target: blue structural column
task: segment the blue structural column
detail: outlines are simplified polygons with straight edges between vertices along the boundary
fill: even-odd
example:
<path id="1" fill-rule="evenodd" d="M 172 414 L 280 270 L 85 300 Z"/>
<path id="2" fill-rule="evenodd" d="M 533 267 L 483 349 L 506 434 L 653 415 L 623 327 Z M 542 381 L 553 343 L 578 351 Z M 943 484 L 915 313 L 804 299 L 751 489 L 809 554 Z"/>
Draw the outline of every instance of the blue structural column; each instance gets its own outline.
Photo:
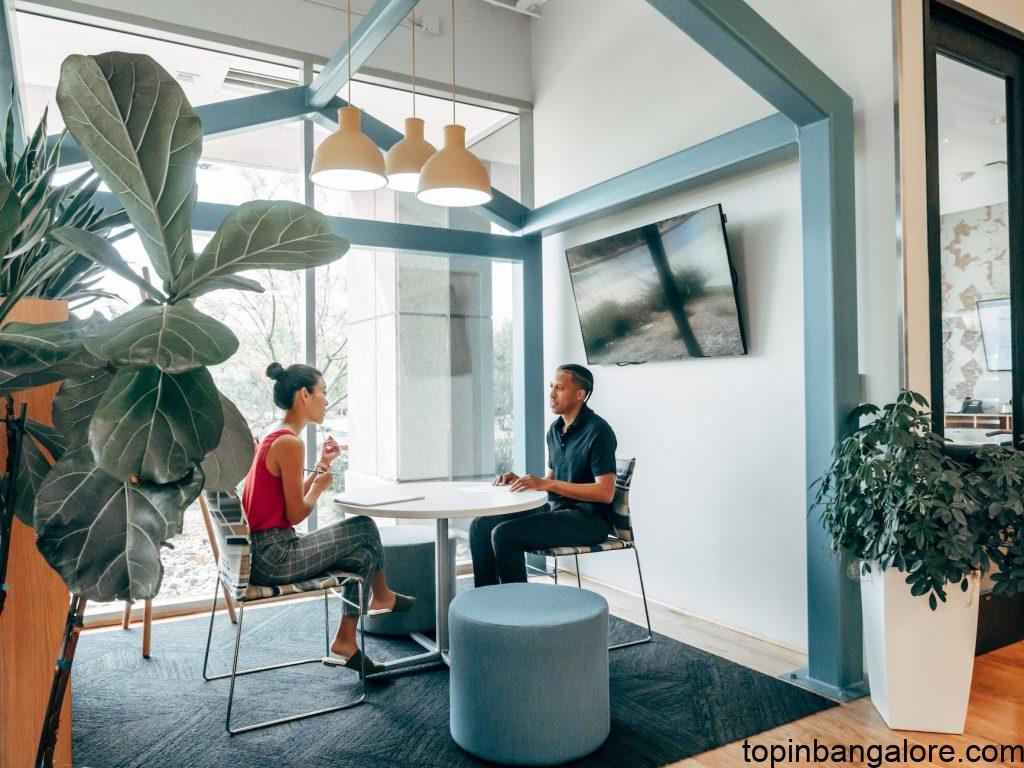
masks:
<path id="1" fill-rule="evenodd" d="M 16 38 L 12 0 L 0 0 L 3 4 L 0 14 L 0 118 L 5 119 L 8 109 L 13 109 L 14 125 L 14 146 L 19 153 L 24 147 L 26 139 L 21 103 L 16 51 Z"/>
<path id="2" fill-rule="evenodd" d="M 515 471 L 542 476 L 546 473 L 545 448 L 545 435 L 546 431 L 544 406 L 545 380 L 543 341 L 543 260 L 542 241 L 540 237 L 523 237 L 523 241 L 530 245 L 531 253 L 522 260 L 522 354 L 515 357 L 522 360 L 522 375 L 516 377 L 513 395 L 516 419 L 515 430 Z"/>
<path id="3" fill-rule="evenodd" d="M 803 226 L 806 435 L 807 482 L 812 483 L 828 465 L 834 445 L 853 428 L 846 419 L 858 398 L 853 109 L 851 98 L 814 64 L 742 0 L 646 0 L 650 4 L 796 125 L 800 152 Z M 828 540 L 812 507 L 809 495 L 806 545 L 808 564 L 808 668 L 791 675 L 809 686 L 842 699 L 863 695 L 862 644 L 859 593 L 855 584 L 846 578 L 844 561 L 829 550 Z"/>
<path id="4" fill-rule="evenodd" d="M 828 466 L 833 446 L 853 428 L 847 416 L 859 401 L 854 185 L 853 116 L 852 107 L 799 129 L 799 136 L 804 252 L 804 345 L 807 481 L 821 476 Z M 861 610 L 858 584 L 846 576 L 846 558 L 831 552 L 830 539 L 812 511 L 807 522 L 808 614 L 808 668 L 796 674 L 808 685 L 845 700 L 863 694 Z M 808 510 L 812 509 L 814 488 L 808 490 Z"/>

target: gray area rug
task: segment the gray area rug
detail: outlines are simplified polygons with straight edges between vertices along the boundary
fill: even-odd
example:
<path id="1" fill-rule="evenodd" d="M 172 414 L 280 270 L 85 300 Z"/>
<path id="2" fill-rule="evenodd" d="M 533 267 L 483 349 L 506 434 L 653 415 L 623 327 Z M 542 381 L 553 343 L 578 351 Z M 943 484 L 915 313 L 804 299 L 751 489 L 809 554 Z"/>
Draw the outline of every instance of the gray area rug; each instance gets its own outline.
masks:
<path id="1" fill-rule="evenodd" d="M 208 617 L 155 625 L 151 660 L 140 658 L 140 630 L 85 634 L 79 644 L 73 674 L 73 747 L 75 768 L 414 768 L 457 768 L 488 765 L 460 750 L 448 732 L 448 675 L 446 669 L 397 676 L 369 687 L 367 703 L 352 709 L 230 738 L 223 727 L 229 681 L 204 682 L 201 671 Z M 835 706 L 830 700 L 658 634 L 653 643 L 612 652 L 610 659 L 612 715 L 611 736 L 599 751 L 570 765 L 592 768 L 656 768 Z M 348 698 L 356 692 L 355 676 L 347 670 L 309 665 L 238 678 L 235 725 L 285 715 Z M 321 600 L 272 606 L 247 612 L 239 668 L 313 656 L 322 653 L 324 630 Z M 219 614 L 211 660 L 212 671 L 228 669 L 234 639 L 233 626 Z M 370 638 L 367 648 L 376 659 L 401 657 L 419 649 L 413 642 Z M 616 642 L 641 636 L 641 628 L 613 617 L 611 632 Z M 332 604 L 332 630 L 340 609 Z"/>

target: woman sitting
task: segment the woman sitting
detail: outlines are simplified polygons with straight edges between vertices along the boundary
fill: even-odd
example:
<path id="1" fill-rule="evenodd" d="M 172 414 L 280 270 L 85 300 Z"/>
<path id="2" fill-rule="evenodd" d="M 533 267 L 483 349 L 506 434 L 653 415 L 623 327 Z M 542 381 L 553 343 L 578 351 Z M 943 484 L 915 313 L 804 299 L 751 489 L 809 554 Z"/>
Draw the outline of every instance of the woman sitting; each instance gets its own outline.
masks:
<path id="1" fill-rule="evenodd" d="M 267 367 L 266 375 L 274 380 L 273 393 L 275 404 L 286 411 L 280 423 L 271 428 L 259 442 L 253 464 L 246 478 L 242 500 L 251 534 L 251 582 L 270 586 L 300 582 L 333 569 L 357 574 L 365 580 L 363 610 L 375 614 L 409 610 L 415 599 L 389 590 L 385 579 L 382 547 L 376 524 L 366 516 L 348 518 L 300 537 L 293 528 L 309 516 L 321 494 L 332 486 L 331 463 L 341 451 L 332 437 L 325 441 L 320 458 L 309 477 L 303 479 L 305 448 L 299 436 L 309 423 L 322 423 L 328 404 L 323 377 L 314 367 L 298 364 L 285 368 L 276 362 Z M 357 584 L 353 582 L 344 586 L 345 610 L 330 651 L 344 658 L 344 666 L 358 671 L 364 662 L 367 675 L 381 670 L 370 658 L 363 655 L 355 640 L 359 613 Z"/>

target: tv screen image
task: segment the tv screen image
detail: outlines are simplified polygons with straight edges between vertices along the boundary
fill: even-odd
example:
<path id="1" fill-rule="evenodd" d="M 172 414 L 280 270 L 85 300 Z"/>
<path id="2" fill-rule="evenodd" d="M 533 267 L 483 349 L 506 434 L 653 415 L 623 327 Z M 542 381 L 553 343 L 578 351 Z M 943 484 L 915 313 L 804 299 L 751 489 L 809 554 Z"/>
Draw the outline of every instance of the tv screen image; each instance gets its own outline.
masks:
<path id="1" fill-rule="evenodd" d="M 565 250 L 588 360 L 592 364 L 632 363 L 659 360 L 743 355 L 747 353 L 735 288 L 735 274 L 730 261 L 721 206 L 715 205 Z"/>

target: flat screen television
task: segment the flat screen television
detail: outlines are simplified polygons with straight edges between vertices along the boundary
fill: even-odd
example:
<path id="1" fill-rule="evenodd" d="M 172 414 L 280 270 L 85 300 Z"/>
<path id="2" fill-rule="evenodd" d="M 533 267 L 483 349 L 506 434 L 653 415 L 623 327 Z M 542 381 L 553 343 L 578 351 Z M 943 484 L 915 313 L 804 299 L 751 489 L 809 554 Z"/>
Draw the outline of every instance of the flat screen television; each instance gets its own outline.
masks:
<path id="1" fill-rule="evenodd" d="M 991 372 L 1012 371 L 1011 319 L 1009 298 L 998 299 L 978 300 L 977 305 L 987 370 Z"/>
<path id="2" fill-rule="evenodd" d="M 747 352 L 736 291 L 736 275 L 731 262 L 721 205 L 715 205 L 567 249 L 566 257 L 589 364 L 621 364 L 700 357 L 738 356 Z"/>

